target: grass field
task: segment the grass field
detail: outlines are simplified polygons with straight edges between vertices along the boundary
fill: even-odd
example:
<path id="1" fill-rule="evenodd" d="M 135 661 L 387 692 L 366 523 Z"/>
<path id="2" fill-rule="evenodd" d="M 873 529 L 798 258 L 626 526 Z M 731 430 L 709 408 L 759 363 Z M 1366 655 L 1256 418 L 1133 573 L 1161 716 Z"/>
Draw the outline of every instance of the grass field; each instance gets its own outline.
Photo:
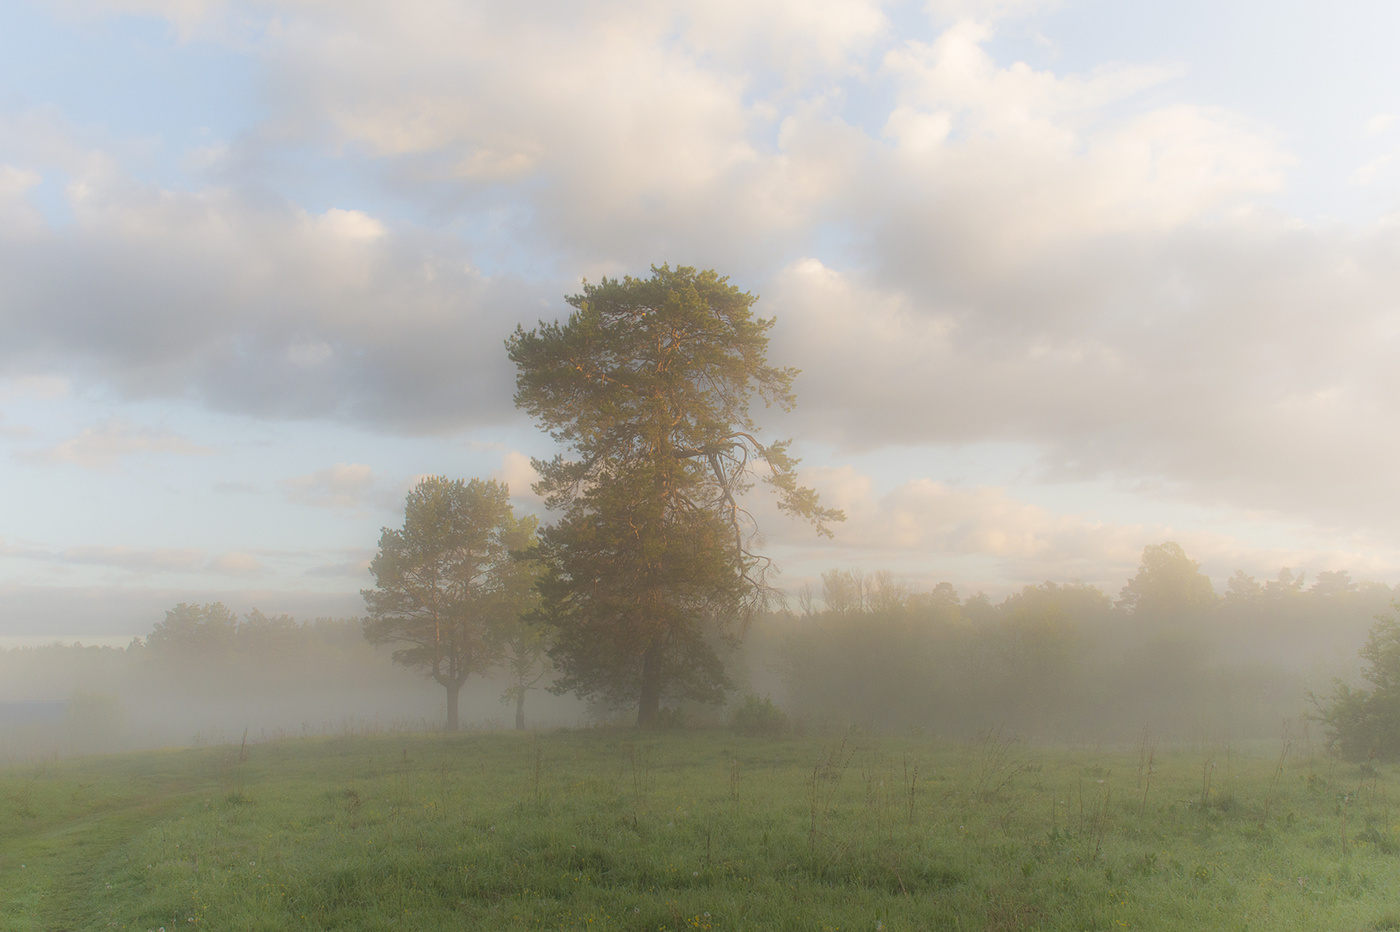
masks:
<path id="1" fill-rule="evenodd" d="M 1290 743 L 1248 754 L 1235 747 L 1169 751 L 1150 742 L 1122 751 L 1032 748 L 994 733 L 967 745 L 888 736 L 758 738 L 715 730 L 645 735 L 624 730 L 537 734 L 347 736 L 52 762 L 0 771 L 0 930 L 350 929 L 887 930 L 1367 930 L 1400 929 L 1400 841 L 1388 796 L 1400 793 L 1392 768 L 1342 764 Z"/>

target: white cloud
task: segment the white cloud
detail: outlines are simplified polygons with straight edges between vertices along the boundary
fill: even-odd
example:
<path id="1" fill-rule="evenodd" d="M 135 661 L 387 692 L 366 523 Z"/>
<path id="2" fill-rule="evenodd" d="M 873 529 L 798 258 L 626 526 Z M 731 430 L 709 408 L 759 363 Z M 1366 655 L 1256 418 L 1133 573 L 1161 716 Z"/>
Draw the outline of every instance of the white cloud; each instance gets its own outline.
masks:
<path id="1" fill-rule="evenodd" d="M 381 222 L 361 211 L 333 208 L 312 219 L 312 225 L 316 232 L 331 237 L 353 242 L 378 240 L 386 234 L 386 229 Z"/>
<path id="2" fill-rule="evenodd" d="M 156 453 L 189 456 L 205 456 L 212 451 L 172 432 L 134 425 L 119 419 L 112 419 L 83 430 L 80 434 L 45 448 L 22 451 L 16 454 L 18 460 L 31 464 L 68 463 L 87 469 L 107 471 L 115 469 L 124 457 Z"/>
<path id="3" fill-rule="evenodd" d="M 18 197 L 41 182 L 42 178 L 38 173 L 31 170 L 23 170 L 7 165 L 0 165 L 0 199 L 6 199 Z"/>
<path id="4" fill-rule="evenodd" d="M 245 578 L 264 575 L 267 569 L 255 555 L 239 551 L 229 551 L 210 557 L 204 549 L 195 547 L 144 548 L 121 545 L 81 545 L 52 550 L 33 545 L 22 547 L 0 543 L 0 554 L 58 566 L 81 566 L 117 570 L 139 577 L 164 574 L 228 576 Z"/>
<path id="5" fill-rule="evenodd" d="M 1400 117 L 1392 113 L 1378 113 L 1367 120 L 1364 130 L 1367 136 L 1376 136 L 1384 134 L 1393 126 Z"/>
<path id="6" fill-rule="evenodd" d="M 1400 160 L 1400 147 L 1396 147 L 1385 153 L 1370 160 L 1354 171 L 1351 177 L 1353 183 L 1360 186 L 1367 186 L 1385 177 Z"/>
<path id="7" fill-rule="evenodd" d="M 773 359 L 802 367 L 800 431 L 842 449 L 1009 440 L 1041 450 L 1040 477 L 1115 482 L 1150 494 L 1389 531 L 1399 524 L 1386 466 L 1400 456 L 1398 230 L 1310 229 L 1268 208 L 1293 163 L 1271 132 L 1236 113 L 1177 99 L 1175 66 L 1112 64 L 1070 75 L 995 59 L 989 23 L 1045 7 L 1034 2 L 933 2 L 930 12 L 956 21 L 931 41 L 904 41 L 875 1 L 724 0 L 701 7 L 652 0 L 510 5 L 443 2 L 218 4 L 184 0 L 93 0 L 102 9 L 168 17 L 185 31 L 256 19 L 255 47 L 272 117 L 242 138 L 203 147 L 197 183 L 163 186 L 139 180 L 120 144 L 102 145 L 47 116 L 4 119 L 0 199 L 0 372 L 52 373 L 129 398 L 175 397 L 260 417 L 341 420 L 396 434 L 453 430 L 514 418 L 502 341 L 516 323 L 556 317 L 578 273 L 642 272 L 652 260 L 714 265 L 765 297 L 759 311 L 779 315 Z M 862 505 L 884 515 L 851 540 L 982 554 L 1034 564 L 1063 549 L 1123 560 L 1125 531 L 1020 505 L 997 491 L 923 482 Z M 278 157 L 305 150 L 376 179 L 375 193 L 412 202 L 398 217 L 351 197 L 314 210 L 275 196 Z M 286 482 L 289 497 L 318 507 L 359 508 L 388 496 L 367 466 L 343 465 Z M 102 466 L 179 439 L 116 429 L 30 455 Z M 52 165 L 70 178 L 71 225 L 36 227 L 26 205 Z M 523 498 L 530 478 L 522 455 L 507 450 L 500 473 Z M 1358 173 L 1362 182 L 1392 168 L 1386 154 Z M 528 268 L 528 282 L 479 268 Z M 1372 136 L 1391 131 L 1383 113 L 1366 124 Z"/>
<path id="8" fill-rule="evenodd" d="M 540 304 L 539 287 L 482 277 L 446 239 L 405 242 L 365 212 L 335 209 L 314 216 L 283 203 L 251 203 L 230 189 L 176 192 L 143 185 L 101 160 L 70 183 L 73 225 L 40 233 L 0 221 L 0 322 L 8 336 L 0 350 L 0 368 L 29 374 L 82 373 L 86 380 L 111 385 L 126 397 L 193 396 L 213 408 L 273 416 L 339 416 L 412 432 L 500 419 L 509 411 L 510 372 L 500 345 L 517 320 L 527 320 Z"/>
<path id="9" fill-rule="evenodd" d="M 980 22 L 1019 18 L 1055 8 L 1060 5 L 1059 0 L 927 0 L 925 8 L 936 18 L 948 21 L 974 20 Z"/>
<path id="10" fill-rule="evenodd" d="M 1281 187 L 1290 157 L 1227 111 L 1177 104 L 1110 114 L 1138 93 L 1161 84 L 1178 72 L 1162 67 L 1105 67 L 1083 77 L 1035 71 L 1023 64 L 999 67 L 983 47 L 990 32 L 974 23 L 960 23 L 931 43 L 908 42 L 886 54 L 885 68 L 901 90 L 883 133 L 892 142 L 870 184 L 856 188 L 857 206 L 877 236 L 877 246 L 906 263 L 917 261 L 936 275 L 951 271 L 958 277 L 1000 277 L 1007 269 L 1061 254 L 1102 236 L 1135 236 L 1174 229 L 1245 207 Z M 950 262 L 917 260 L 910 251 L 919 247 L 955 250 Z"/>
<path id="11" fill-rule="evenodd" d="M 1180 73 L 1180 69 L 1157 66 L 1105 66 L 1086 76 L 1060 76 L 1048 71 L 1037 71 L 1021 61 L 1007 67 L 999 66 L 982 47 L 994 34 L 988 26 L 967 20 L 951 26 L 930 43 L 910 39 L 885 53 L 883 68 L 898 81 L 903 103 L 930 109 L 949 108 L 968 117 L 968 132 L 1000 137 L 1012 136 L 1050 146 L 1049 154 L 1071 138 L 1065 132 L 1072 128 L 1055 124 L 1063 117 L 1083 119 L 1097 110 L 1159 84 Z"/>
<path id="12" fill-rule="evenodd" d="M 368 465 L 343 463 L 306 475 L 284 480 L 280 484 L 287 498 L 296 503 L 312 507 L 336 509 L 357 509 L 370 507 L 378 502 L 377 483 L 372 470 Z"/>
<path id="13" fill-rule="evenodd" d="M 365 583 L 369 578 L 369 568 L 372 556 L 362 556 L 354 559 L 331 562 L 320 563 L 308 569 L 303 574 L 308 577 L 336 579 L 340 578 L 353 579 Z"/>
<path id="14" fill-rule="evenodd" d="M 495 472 L 493 477 L 505 482 L 510 490 L 512 498 L 526 502 L 537 503 L 541 501 L 540 497 L 533 492 L 532 485 L 540 479 L 532 464 L 530 457 L 516 450 L 507 450 L 503 456 L 501 467 Z"/>
<path id="15" fill-rule="evenodd" d="M 32 437 L 36 433 L 33 428 L 26 425 L 12 425 L 8 423 L 4 412 L 0 412 L 0 437 L 19 438 L 27 438 Z"/>
<path id="16" fill-rule="evenodd" d="M 266 570 L 261 561 L 255 556 L 246 552 L 230 551 L 213 558 L 208 562 L 207 569 L 213 572 L 225 575 L 244 577 L 251 577 L 264 574 Z"/>
<path id="17" fill-rule="evenodd" d="M 42 182 L 42 176 L 36 171 L 0 164 L 0 224 L 18 230 L 34 231 L 42 225 L 42 219 L 39 213 L 28 200 L 28 193 Z"/>
<path id="18" fill-rule="evenodd" d="M 991 557 L 1005 565 L 1012 578 L 1072 578 L 1084 576 L 1086 568 L 1119 567 L 1136 562 L 1144 545 L 1170 533 L 1170 529 L 1112 525 L 1082 516 L 1060 514 L 1011 498 L 1005 489 L 990 486 L 956 487 L 931 479 L 912 479 L 884 494 L 876 494 L 872 478 L 847 467 L 804 469 L 803 480 L 818 490 L 825 505 L 841 508 L 847 517 L 828 546 L 874 554 L 917 554 L 936 565 L 941 558 L 970 556 Z"/>
<path id="19" fill-rule="evenodd" d="M 686 38 L 696 49 L 707 55 L 716 55 L 750 69 L 760 60 L 784 77 L 789 87 L 800 86 L 809 80 L 847 72 L 876 39 L 885 33 L 889 26 L 879 0 L 717 0 L 703 4 L 674 4 L 687 21 Z"/>
<path id="20" fill-rule="evenodd" d="M 1045 451 L 1041 471 L 1052 479 L 1159 478 L 1178 496 L 1206 504 L 1225 503 L 1380 530 L 1392 527 L 1400 512 L 1388 504 L 1386 464 L 1400 457 L 1400 415 L 1393 364 L 1400 328 L 1392 309 L 1400 295 L 1400 273 L 1386 260 L 1397 232 L 1377 231 L 1368 243 L 1264 222 L 1231 223 L 1213 231 L 1107 243 L 1054 263 L 1017 270 L 995 287 L 959 290 L 939 301 L 912 282 L 901 288 L 875 274 L 842 273 L 810 260 L 793 264 L 769 290 L 768 309 L 781 319 L 774 357 L 802 362 L 800 435 L 869 450 L 887 443 L 960 443 L 1011 440 L 1038 445 Z"/>
<path id="21" fill-rule="evenodd" d="M 45 399 L 61 398 L 71 393 L 71 382 L 67 377 L 53 374 L 21 376 L 0 380 L 0 401 L 26 397 Z"/>
<path id="22" fill-rule="evenodd" d="M 771 540 L 766 550 L 780 555 L 785 566 L 793 562 L 810 575 L 832 567 L 892 568 L 923 585 L 954 579 L 965 593 L 981 588 L 998 593 L 1043 580 L 1083 580 L 1114 596 L 1136 572 L 1145 546 L 1174 540 L 1214 578 L 1218 591 L 1237 569 L 1262 579 L 1275 577 L 1282 566 L 1309 571 L 1347 569 L 1358 579 L 1387 578 L 1400 563 L 1400 543 L 1343 532 L 1299 534 L 1299 529 L 1260 515 L 1244 521 L 1228 510 L 1218 512 L 1219 522 L 1192 521 L 1192 528 L 1160 523 L 1118 523 L 1087 514 L 1063 513 L 1023 500 L 1005 487 L 982 485 L 962 486 L 927 478 L 910 479 L 881 492 L 873 477 L 849 467 L 816 467 L 803 470 L 802 481 L 819 491 L 824 505 L 843 509 L 848 520 L 834 526 L 834 538 L 815 538 L 805 526 L 781 518 L 767 502 L 757 506 L 759 521 Z M 1263 546 L 1235 535 L 1239 528 L 1277 543 Z"/>
<path id="23" fill-rule="evenodd" d="M 188 573 L 203 570 L 206 561 L 204 551 L 197 548 L 163 548 L 151 549 L 122 546 L 78 546 L 65 549 L 58 555 L 62 562 L 110 567 L 137 573 L 170 572 Z"/>

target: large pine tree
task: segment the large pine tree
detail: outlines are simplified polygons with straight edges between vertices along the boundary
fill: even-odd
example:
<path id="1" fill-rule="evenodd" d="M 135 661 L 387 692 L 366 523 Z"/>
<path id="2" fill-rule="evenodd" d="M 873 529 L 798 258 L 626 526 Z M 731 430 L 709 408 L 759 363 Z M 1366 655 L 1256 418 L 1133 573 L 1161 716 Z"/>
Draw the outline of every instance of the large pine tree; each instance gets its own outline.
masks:
<path id="1" fill-rule="evenodd" d="M 787 442 L 761 443 L 748 407 L 754 394 L 787 410 L 795 403 L 790 386 L 797 370 L 768 366 L 766 353 L 771 322 L 752 314 L 755 299 L 712 271 L 661 266 L 647 279 L 604 280 L 567 299 L 574 310 L 566 323 L 542 323 L 531 332 L 519 327 L 507 347 L 517 367 L 517 400 L 570 454 L 534 463 L 542 478 L 535 488 L 563 518 L 540 534 L 547 573 L 540 590 L 557 633 L 552 655 L 562 672 L 555 688 L 622 707 L 636 702 L 640 726 L 655 724 L 663 698 L 720 701 L 729 686 L 715 645 L 736 633 L 770 593 L 771 560 L 752 549 L 756 528 L 742 501 L 760 462 L 782 510 L 809 521 L 822 533 L 841 513 L 821 507 L 815 492 L 797 484 Z"/>

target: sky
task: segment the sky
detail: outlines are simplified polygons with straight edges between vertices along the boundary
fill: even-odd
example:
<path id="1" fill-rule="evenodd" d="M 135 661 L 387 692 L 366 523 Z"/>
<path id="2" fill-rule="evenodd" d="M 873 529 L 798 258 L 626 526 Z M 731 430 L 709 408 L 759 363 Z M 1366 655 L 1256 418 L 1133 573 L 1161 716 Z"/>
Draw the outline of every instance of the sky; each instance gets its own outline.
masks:
<path id="1" fill-rule="evenodd" d="M 769 361 L 801 369 L 794 412 L 758 411 L 765 438 L 793 437 L 803 480 L 849 517 L 830 541 L 760 505 L 765 543 L 793 592 L 828 569 L 890 570 L 918 591 L 941 581 L 999 597 L 1029 583 L 1082 580 L 1116 596 L 1149 544 L 1177 540 L 1219 587 L 1236 570 L 1272 579 L 1282 567 L 1400 583 L 1400 365 L 1400 55 L 1400 7 L 1388 2 L 896 0 L 542 0 L 526 4 L 433 0 L 8 0 L 0 27 L 0 642 L 144 635 L 178 601 L 212 601 L 301 617 L 358 615 L 381 528 L 402 525 L 404 495 L 422 475 L 507 480 L 518 510 L 540 513 L 529 458 L 553 455 L 549 440 L 513 406 L 514 374 L 503 344 L 515 327 L 563 318 L 580 283 L 678 265 L 717 269 L 775 319 Z"/>

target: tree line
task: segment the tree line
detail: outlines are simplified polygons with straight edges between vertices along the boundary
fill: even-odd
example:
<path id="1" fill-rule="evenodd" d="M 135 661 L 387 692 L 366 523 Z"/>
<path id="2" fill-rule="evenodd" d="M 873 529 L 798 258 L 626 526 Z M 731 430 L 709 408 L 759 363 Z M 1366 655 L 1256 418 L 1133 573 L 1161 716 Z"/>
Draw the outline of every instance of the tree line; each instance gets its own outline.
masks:
<path id="1" fill-rule="evenodd" d="M 1284 567 L 1276 579 L 1258 582 L 1239 572 L 1219 595 L 1196 563 L 1174 542 L 1147 546 L 1138 571 L 1114 597 L 1092 585 L 1048 582 L 1024 587 L 996 603 L 979 592 L 963 599 L 949 582 L 915 594 L 890 574 L 832 570 L 797 597 L 798 615 L 772 621 L 766 634 L 789 712 L 800 720 L 851 724 L 886 729 L 910 728 L 953 737 L 971 737 L 998 728 L 1050 740 L 1136 740 L 1144 731 L 1176 739 L 1277 737 L 1284 720 L 1308 716 L 1323 725 L 1318 738 L 1336 743 L 1336 732 L 1307 696 L 1350 668 L 1368 630 L 1395 594 L 1382 583 L 1354 583 L 1346 572 L 1323 572 L 1308 585 L 1304 574 Z"/>
<path id="2" fill-rule="evenodd" d="M 322 733 L 369 727 L 426 727 L 425 702 L 433 697 L 416 675 L 387 662 L 383 652 L 364 640 L 361 617 L 303 619 L 253 610 L 241 615 L 216 603 L 180 603 L 167 610 L 147 635 L 120 646 L 62 643 L 0 649 L 0 702 L 43 701 L 62 710 L 57 728 L 0 729 L 0 757 L 115 750 L 237 738 L 248 728 L 252 735 Z"/>

